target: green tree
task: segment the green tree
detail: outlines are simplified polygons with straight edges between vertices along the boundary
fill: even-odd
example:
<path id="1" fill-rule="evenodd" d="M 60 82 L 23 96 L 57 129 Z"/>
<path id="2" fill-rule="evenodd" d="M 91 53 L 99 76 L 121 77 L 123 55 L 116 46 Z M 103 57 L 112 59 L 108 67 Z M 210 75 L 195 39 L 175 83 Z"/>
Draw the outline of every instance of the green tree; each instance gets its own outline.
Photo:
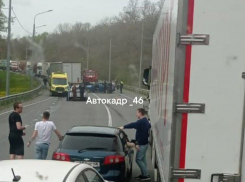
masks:
<path id="1" fill-rule="evenodd" d="M 3 12 L 2 9 L 4 6 L 4 4 L 2 0 L 0 0 L 0 39 L 1 37 L 1 32 L 6 32 L 6 24 L 5 26 L 6 22 L 6 17 Z"/>

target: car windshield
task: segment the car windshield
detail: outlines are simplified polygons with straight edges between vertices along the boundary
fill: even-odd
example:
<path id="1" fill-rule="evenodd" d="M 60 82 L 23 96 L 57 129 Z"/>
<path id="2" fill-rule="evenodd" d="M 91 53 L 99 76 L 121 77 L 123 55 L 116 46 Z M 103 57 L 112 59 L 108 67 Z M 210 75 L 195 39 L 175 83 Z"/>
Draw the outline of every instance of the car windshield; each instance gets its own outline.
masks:
<path id="1" fill-rule="evenodd" d="M 67 80 L 64 78 L 54 78 L 53 80 L 53 84 L 58 85 L 66 85 L 67 84 Z"/>
<path id="2" fill-rule="evenodd" d="M 86 72 L 86 76 L 94 76 L 95 74 L 95 72 Z"/>
<path id="3" fill-rule="evenodd" d="M 67 134 L 64 138 L 63 142 L 62 143 L 62 149 L 79 150 L 77 151 L 82 152 L 88 150 L 102 150 L 113 151 L 117 151 L 119 150 L 121 146 L 116 136 L 110 135 L 104 135 L 84 134 Z"/>

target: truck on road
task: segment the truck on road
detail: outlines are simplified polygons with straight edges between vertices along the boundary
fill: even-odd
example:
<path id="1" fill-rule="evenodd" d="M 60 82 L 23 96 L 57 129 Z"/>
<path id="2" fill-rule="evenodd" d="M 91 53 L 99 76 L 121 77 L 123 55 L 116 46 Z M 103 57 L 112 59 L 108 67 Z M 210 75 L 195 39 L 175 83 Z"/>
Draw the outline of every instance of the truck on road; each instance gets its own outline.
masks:
<path id="1" fill-rule="evenodd" d="M 155 31 L 153 41 L 153 55 L 151 68 L 144 71 L 144 84 L 150 87 L 149 97 L 150 103 L 148 112 L 152 126 L 153 143 L 152 148 L 152 162 L 155 170 L 155 181 L 170 182 L 245 182 L 245 142 L 244 138 L 245 116 L 245 89 L 244 85 L 245 73 L 245 51 L 244 47 L 245 33 L 245 1 L 238 0 L 226 1 L 219 1 L 207 0 L 203 1 L 187 0 L 180 1 L 176 0 L 165 0 Z"/>
<path id="2" fill-rule="evenodd" d="M 83 82 L 85 83 L 98 82 L 98 72 L 94 70 L 84 70 L 83 73 Z"/>
<path id="3" fill-rule="evenodd" d="M 63 63 L 61 62 L 50 62 L 48 70 L 48 76 L 50 77 L 53 72 L 63 72 Z"/>
<path id="4" fill-rule="evenodd" d="M 0 63 L 0 69 L 5 70 L 6 70 L 7 66 L 7 60 L 1 60 Z"/>
<path id="5" fill-rule="evenodd" d="M 82 73 L 81 68 L 81 63 L 63 63 L 63 72 L 67 73 L 68 78 L 68 82 L 71 83 L 80 83 L 82 81 L 81 77 Z"/>
<path id="6" fill-rule="evenodd" d="M 43 62 L 42 65 L 42 77 L 44 77 L 48 78 L 48 72 L 50 64 L 51 63 L 45 62 Z"/>
<path id="7" fill-rule="evenodd" d="M 42 69 L 43 63 L 42 62 L 38 62 L 37 65 L 37 71 L 36 73 L 40 78 L 42 74 Z"/>
<path id="8" fill-rule="evenodd" d="M 13 71 L 19 71 L 19 61 L 14 61 L 10 60 L 10 70 Z"/>
<path id="9" fill-rule="evenodd" d="M 68 78 L 66 73 L 58 72 L 52 72 L 50 79 L 50 92 L 52 96 L 54 95 L 58 95 L 67 96 L 68 88 Z"/>

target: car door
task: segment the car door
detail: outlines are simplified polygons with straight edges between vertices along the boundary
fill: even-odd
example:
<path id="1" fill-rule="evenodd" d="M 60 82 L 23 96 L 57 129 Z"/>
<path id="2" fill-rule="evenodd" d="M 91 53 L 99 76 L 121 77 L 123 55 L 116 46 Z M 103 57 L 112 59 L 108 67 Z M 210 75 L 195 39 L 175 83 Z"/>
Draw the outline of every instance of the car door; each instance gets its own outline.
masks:
<path id="1" fill-rule="evenodd" d="M 122 143 L 123 149 L 125 156 L 126 161 L 127 171 L 130 172 L 132 164 L 133 158 L 133 153 L 134 153 L 133 149 L 129 147 L 125 147 L 127 143 L 128 141 L 129 143 L 129 140 L 126 134 L 121 130 L 119 132 L 119 137 Z"/>

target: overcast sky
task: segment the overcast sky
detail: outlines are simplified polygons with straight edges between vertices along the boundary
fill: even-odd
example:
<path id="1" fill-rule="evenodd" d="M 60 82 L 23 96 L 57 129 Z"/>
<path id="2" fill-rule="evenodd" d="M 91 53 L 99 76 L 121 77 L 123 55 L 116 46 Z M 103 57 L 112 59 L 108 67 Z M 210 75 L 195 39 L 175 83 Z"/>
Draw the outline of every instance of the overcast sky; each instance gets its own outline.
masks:
<path id="1" fill-rule="evenodd" d="M 28 32 L 32 33 L 33 29 L 34 16 L 39 13 L 49 10 L 54 10 L 51 12 L 36 16 L 36 27 L 46 25 L 45 27 L 36 28 L 36 32 L 40 33 L 45 32 L 51 32 L 55 29 L 58 24 L 63 23 L 69 23 L 73 24 L 77 22 L 83 22 L 81 23 L 89 22 L 93 25 L 99 22 L 102 18 L 117 15 L 124 9 L 122 8 L 128 5 L 129 0 L 12 0 L 12 5 L 13 9 L 22 25 Z M 19 36 L 23 36 L 27 35 L 27 32 L 23 30 L 16 20 L 11 28 L 12 34 L 14 34 L 14 37 Z M 6 8 L 8 8 L 9 4 L 9 0 L 3 0 Z M 4 13 L 8 16 L 8 10 L 4 9 Z M 151 0 L 151 2 L 158 2 L 158 0 Z M 143 2 L 143 0 L 139 0 L 139 3 Z M 14 15 L 12 12 L 12 18 Z"/>

